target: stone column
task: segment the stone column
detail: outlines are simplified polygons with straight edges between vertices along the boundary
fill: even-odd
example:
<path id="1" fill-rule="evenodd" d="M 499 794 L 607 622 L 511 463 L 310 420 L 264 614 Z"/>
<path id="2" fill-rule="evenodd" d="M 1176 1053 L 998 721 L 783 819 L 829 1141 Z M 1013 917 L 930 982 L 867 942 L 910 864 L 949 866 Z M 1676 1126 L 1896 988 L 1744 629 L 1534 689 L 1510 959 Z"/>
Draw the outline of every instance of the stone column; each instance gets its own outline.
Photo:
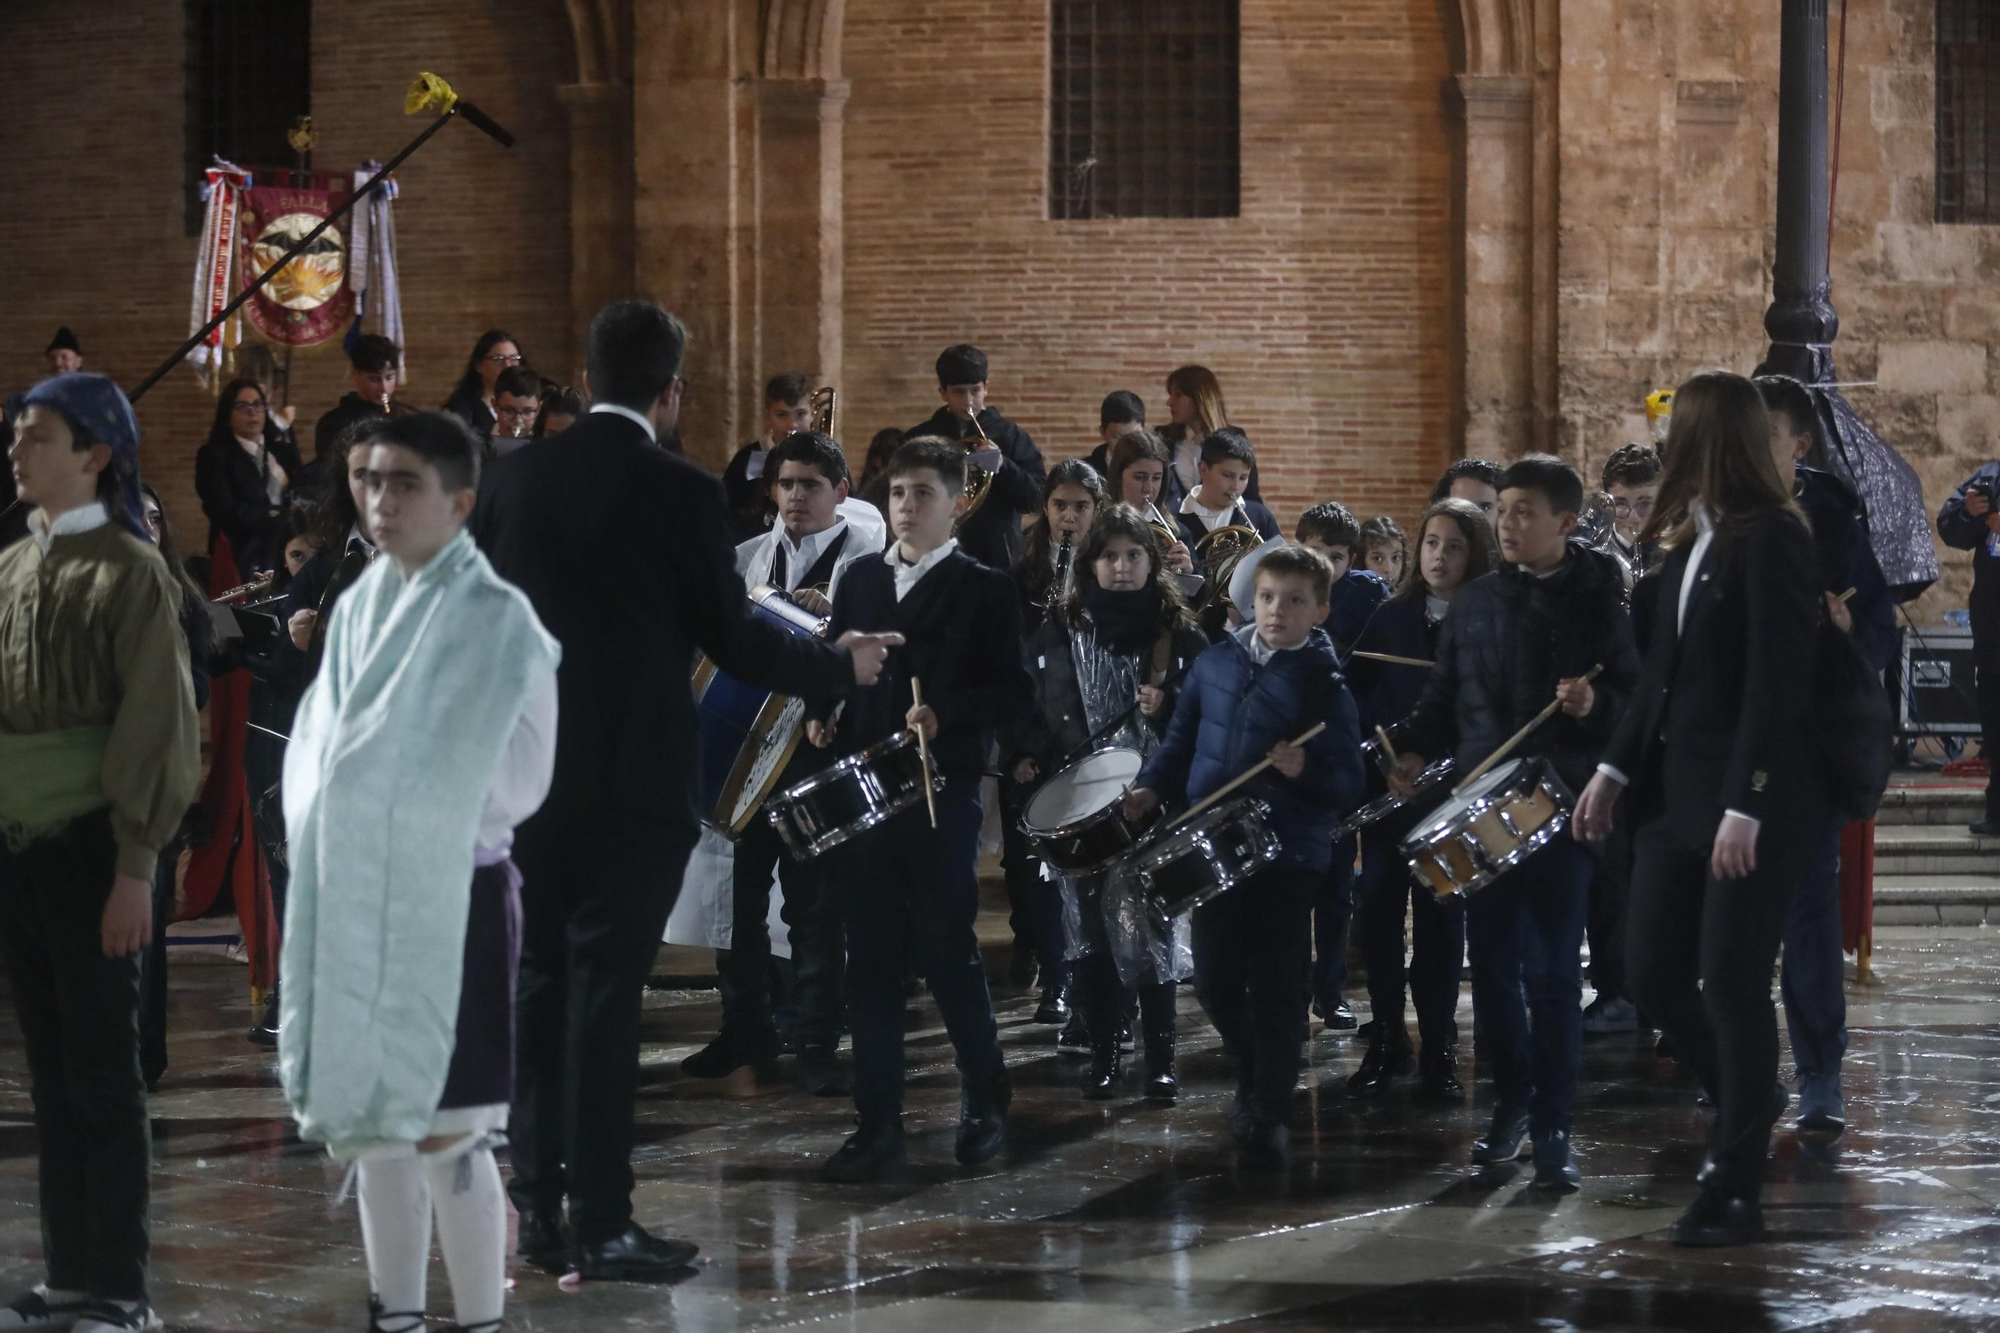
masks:
<path id="1" fill-rule="evenodd" d="M 817 385 L 830 384 L 842 390 L 842 137 L 849 84 L 839 79 L 766 79 L 759 88 L 757 285 L 762 371 L 765 376 L 787 370 L 802 371 Z"/>
<path id="2" fill-rule="evenodd" d="M 558 87 L 557 94 L 567 113 L 570 133 L 571 290 L 570 379 L 580 383 L 589 322 L 605 303 L 633 293 L 633 233 L 632 90 L 624 84 L 580 83 Z"/>
<path id="3" fill-rule="evenodd" d="M 1535 193 L 1533 83 L 1528 76 L 1460 74 L 1447 84 L 1447 101 L 1459 120 L 1462 171 L 1456 203 L 1463 222 L 1462 278 L 1463 312 L 1462 382 L 1458 413 L 1466 455 L 1506 459 L 1532 447 L 1535 435 L 1534 197 Z"/>

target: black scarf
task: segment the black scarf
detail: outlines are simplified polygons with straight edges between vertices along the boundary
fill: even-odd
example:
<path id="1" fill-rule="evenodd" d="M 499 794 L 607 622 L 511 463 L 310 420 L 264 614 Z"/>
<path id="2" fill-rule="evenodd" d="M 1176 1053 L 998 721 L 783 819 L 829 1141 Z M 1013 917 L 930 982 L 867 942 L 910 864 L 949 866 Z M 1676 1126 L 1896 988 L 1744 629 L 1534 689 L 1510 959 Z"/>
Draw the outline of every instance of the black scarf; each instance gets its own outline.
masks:
<path id="1" fill-rule="evenodd" d="M 1143 652 L 1150 647 L 1160 628 L 1161 616 L 1161 597 L 1157 585 L 1151 583 L 1137 591 L 1112 591 L 1093 584 L 1086 594 L 1085 608 L 1105 645 L 1119 653 Z"/>

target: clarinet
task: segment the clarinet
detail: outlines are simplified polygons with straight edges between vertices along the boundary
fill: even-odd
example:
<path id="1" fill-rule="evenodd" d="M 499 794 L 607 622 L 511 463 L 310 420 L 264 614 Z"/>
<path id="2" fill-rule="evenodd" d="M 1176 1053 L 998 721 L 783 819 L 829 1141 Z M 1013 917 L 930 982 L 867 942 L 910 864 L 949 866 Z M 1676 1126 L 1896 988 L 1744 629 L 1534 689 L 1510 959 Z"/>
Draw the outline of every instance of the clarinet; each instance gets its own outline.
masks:
<path id="1" fill-rule="evenodd" d="M 1072 538 L 1066 534 L 1062 539 L 1055 561 L 1054 572 L 1049 599 L 1051 603 L 1067 594 L 1069 587 L 1068 583 L 1072 554 Z"/>

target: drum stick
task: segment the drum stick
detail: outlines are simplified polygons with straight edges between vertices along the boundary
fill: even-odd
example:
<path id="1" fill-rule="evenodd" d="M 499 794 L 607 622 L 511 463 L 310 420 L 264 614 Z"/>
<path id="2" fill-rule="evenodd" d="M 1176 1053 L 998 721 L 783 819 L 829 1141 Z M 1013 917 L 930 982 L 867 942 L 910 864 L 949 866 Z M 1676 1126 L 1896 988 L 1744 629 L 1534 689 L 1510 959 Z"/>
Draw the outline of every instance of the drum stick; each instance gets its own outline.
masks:
<path id="1" fill-rule="evenodd" d="M 1433 661 L 1390 654 L 1362 651 L 1353 651 L 1348 654 L 1350 658 L 1355 658 L 1392 664 L 1427 669 L 1431 669 L 1434 665 Z"/>
<path id="2" fill-rule="evenodd" d="M 260 725 L 246 721 L 245 725 L 250 729 L 272 736 L 282 741 L 289 742 L 289 737 L 282 733 Z"/>
<path id="3" fill-rule="evenodd" d="M 1554 715 L 1562 705 L 1558 697 L 1505 742 L 1452 790 L 1455 798 L 1502 761 L 1531 734 Z M 1599 663 L 1578 679 L 1585 683 L 1594 679 L 1604 668 Z"/>
<path id="4" fill-rule="evenodd" d="M 1165 829 L 1170 830 L 1217 802 L 1270 767 L 1273 762 L 1268 756 L 1235 778 L 1214 791 L 1170 822 Z M 1327 728 L 1324 722 L 1316 724 L 1289 743 L 1296 747 L 1304 745 Z"/>
<path id="5" fill-rule="evenodd" d="M 927 741 L 922 727 L 917 727 L 916 732 L 920 753 L 924 795 L 931 828 L 937 828 L 933 789 L 933 776 Z M 920 680 L 913 676 L 911 681 L 914 708 L 923 708 Z"/>
<path id="6" fill-rule="evenodd" d="M 1384 753 L 1392 766 L 1398 762 L 1398 755 L 1385 730 L 1379 725 L 1375 728 L 1380 745 Z"/>
<path id="7" fill-rule="evenodd" d="M 1840 594 L 1838 600 L 1844 604 L 1854 597 L 1858 591 L 1858 587 L 1851 587 Z"/>

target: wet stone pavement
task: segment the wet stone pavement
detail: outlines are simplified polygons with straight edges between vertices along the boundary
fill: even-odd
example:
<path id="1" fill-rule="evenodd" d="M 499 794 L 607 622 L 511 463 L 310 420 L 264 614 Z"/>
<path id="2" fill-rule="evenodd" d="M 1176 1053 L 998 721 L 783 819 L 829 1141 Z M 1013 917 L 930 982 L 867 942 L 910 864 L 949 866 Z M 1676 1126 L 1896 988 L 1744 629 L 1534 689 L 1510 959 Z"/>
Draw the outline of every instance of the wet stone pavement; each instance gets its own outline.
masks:
<path id="1" fill-rule="evenodd" d="M 1637 1037 L 1600 1038 L 1587 1044 L 1575 1142 L 1585 1177 L 1582 1193 L 1551 1202 L 1525 1192 L 1525 1172 L 1476 1175 L 1464 1165 L 1487 1103 L 1440 1111 L 1345 1096 L 1359 1043 L 1315 1034 L 1295 1110 L 1294 1164 L 1284 1177 L 1237 1171 L 1221 1114 L 1233 1084 L 1191 996 L 1183 991 L 1183 1101 L 1167 1110 L 1137 1100 L 1085 1104 L 1074 1089 L 1079 1062 L 1055 1055 L 1053 1029 L 1029 1025 L 1032 996 L 995 990 L 1017 1090 L 1010 1153 L 990 1168 L 965 1173 L 950 1162 L 958 1083 L 935 1011 L 920 1001 L 910 1011 L 912 1170 L 901 1184 L 859 1188 L 822 1184 L 817 1167 L 849 1128 L 847 1103 L 808 1097 L 779 1072 L 698 1085 L 678 1076 L 677 1061 L 706 1041 L 717 1013 L 714 993 L 659 992 L 649 998 L 637 1159 L 637 1215 L 657 1232 L 697 1240 L 701 1266 L 678 1285 L 590 1285 L 570 1294 L 536 1271 L 520 1271 L 508 1327 L 529 1330 L 836 1328 L 1166 1333 L 1194 1329 L 1433 1329 L 1960 1330 L 2000 1328 L 2000 932 L 1974 928 L 1880 931 L 1874 986 L 1850 989 L 1849 1131 L 1834 1152 L 1804 1152 L 1787 1129 L 1778 1136 L 1765 1197 L 1770 1243 L 1731 1251 L 1675 1251 L 1662 1230 L 1691 1199 L 1701 1128 L 1692 1086 Z M 155 1099 L 155 1301 L 176 1330 L 363 1329 L 366 1273 L 353 1207 L 331 1208 L 341 1172 L 293 1136 L 268 1058 L 242 1040 L 251 1018 L 238 967 L 184 965 L 173 979 L 171 1069 Z M 19 1038 L 10 1019 L 0 1029 L 0 1285 L 10 1291 L 40 1278 L 32 1126 Z M 434 1261 L 431 1307 L 448 1317 L 448 1286 Z"/>

